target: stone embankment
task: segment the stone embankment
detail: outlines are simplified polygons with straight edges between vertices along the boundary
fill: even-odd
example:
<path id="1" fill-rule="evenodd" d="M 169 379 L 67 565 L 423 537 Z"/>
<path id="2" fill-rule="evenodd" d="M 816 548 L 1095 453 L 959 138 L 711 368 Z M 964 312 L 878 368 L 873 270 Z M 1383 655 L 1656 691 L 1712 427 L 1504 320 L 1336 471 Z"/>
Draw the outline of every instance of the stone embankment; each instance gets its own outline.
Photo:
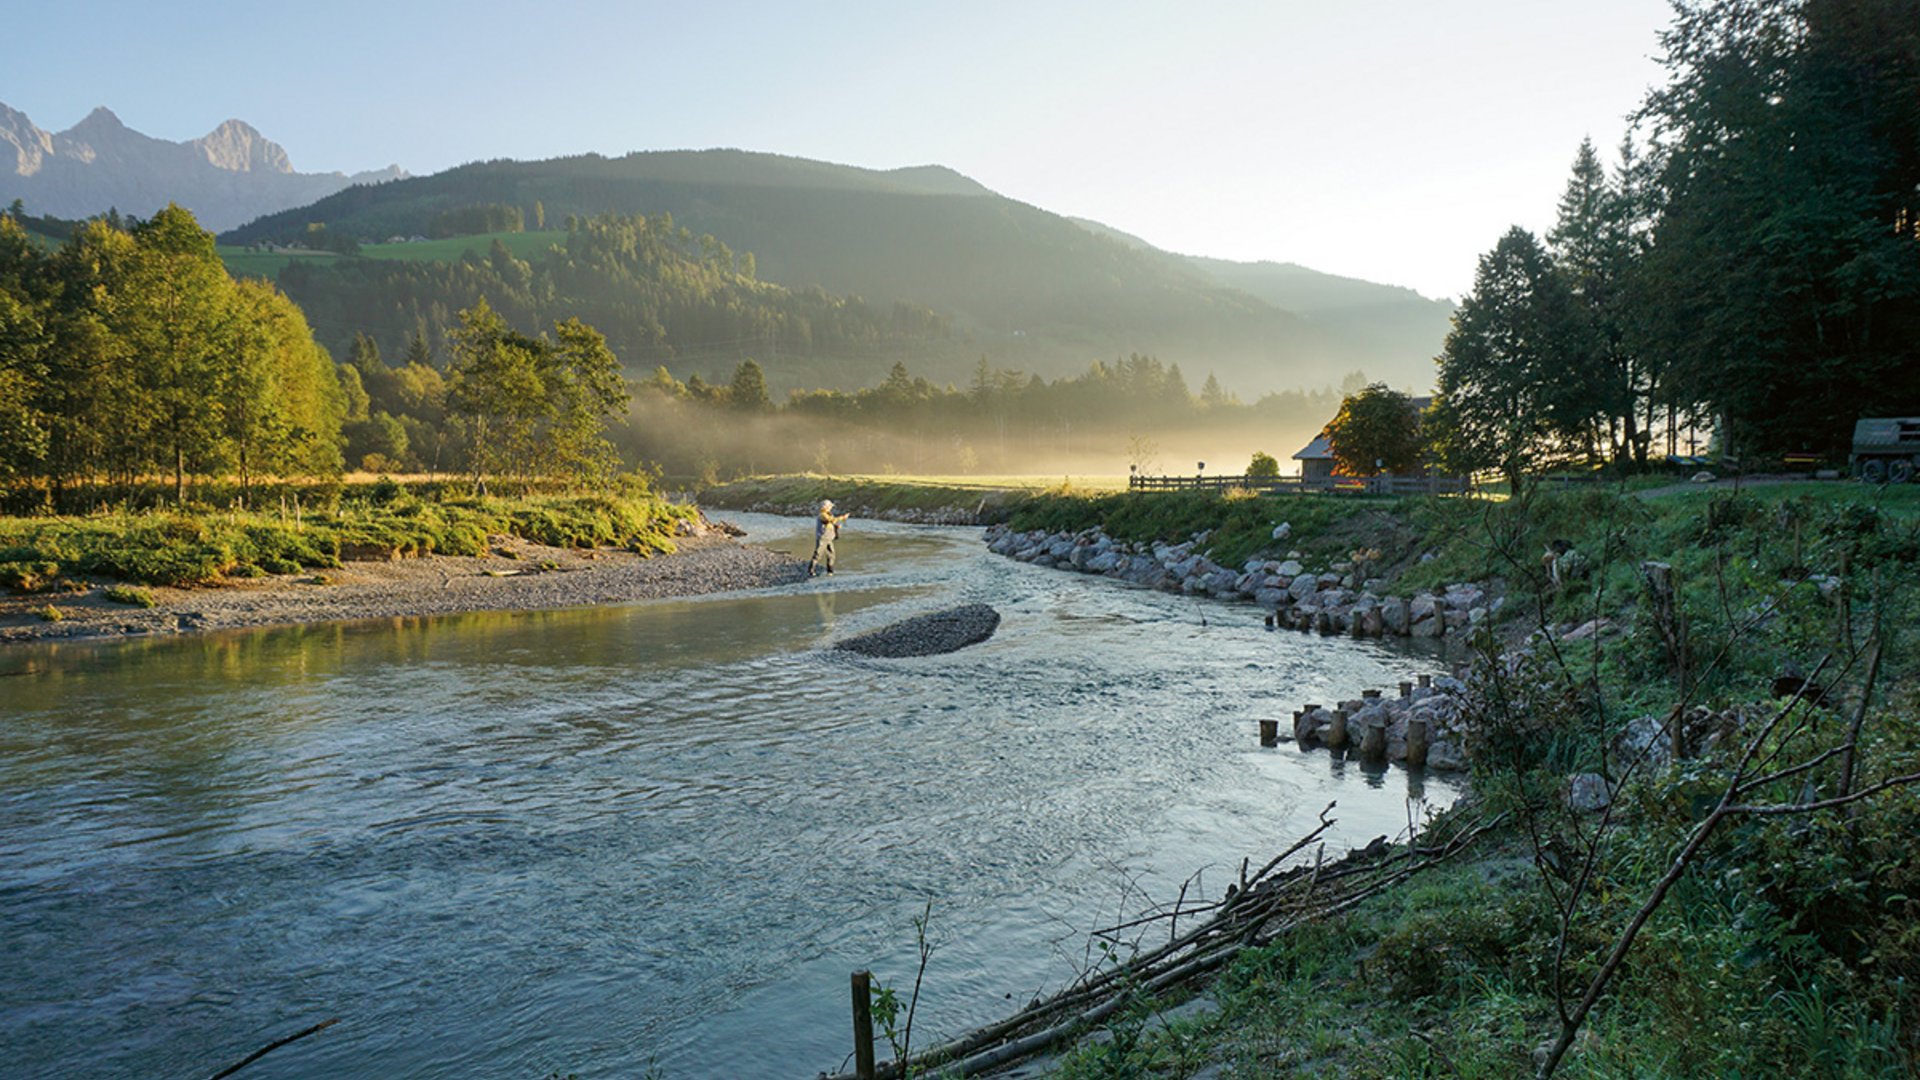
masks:
<path id="1" fill-rule="evenodd" d="M 1307 570 L 1298 551 L 1283 560 L 1251 559 L 1238 569 L 1218 565 L 1205 555 L 1207 532 L 1181 544 L 1118 542 L 1097 528 L 1072 533 L 1018 532 L 997 524 L 986 531 L 990 550 L 1022 562 L 1101 575 L 1168 592 L 1252 602 L 1270 611 L 1274 626 L 1364 637 L 1393 636 L 1432 638 L 1460 635 L 1497 613 L 1504 601 L 1481 584 L 1461 583 L 1407 597 L 1381 595 L 1385 582 L 1346 562 L 1336 562 L 1319 572 Z M 1284 526 L 1276 530 L 1276 540 L 1285 538 Z"/>
<path id="2" fill-rule="evenodd" d="M 1463 701 L 1466 685 L 1455 677 L 1434 678 L 1422 675 L 1417 683 L 1401 682 L 1397 696 L 1384 696 L 1377 690 L 1364 691 L 1360 698 L 1338 702 L 1331 707 L 1310 703 L 1294 713 L 1292 740 L 1303 749 L 1319 746 L 1371 763 L 1393 762 L 1439 770 L 1464 770 L 1469 766 L 1464 744 Z M 1263 741 L 1271 741 L 1263 729 Z"/>

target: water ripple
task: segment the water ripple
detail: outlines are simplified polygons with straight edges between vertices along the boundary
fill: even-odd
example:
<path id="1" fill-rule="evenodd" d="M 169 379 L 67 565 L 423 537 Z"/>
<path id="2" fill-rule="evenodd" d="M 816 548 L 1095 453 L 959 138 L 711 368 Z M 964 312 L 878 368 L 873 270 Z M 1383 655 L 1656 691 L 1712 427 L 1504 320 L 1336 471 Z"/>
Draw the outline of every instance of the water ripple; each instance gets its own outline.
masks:
<path id="1" fill-rule="evenodd" d="M 327 1015 L 343 1023 L 272 1058 L 284 1076 L 635 1075 L 656 1059 L 670 1075 L 706 1075 L 711 1046 L 727 1045 L 731 1075 L 809 1074 L 841 1061 L 845 971 L 867 965 L 896 982 L 911 972 L 913 915 L 933 896 L 937 949 L 921 1017 L 928 1030 L 956 1030 L 1066 978 L 1085 955 L 1081 930 L 1139 905 L 1138 889 L 1169 897 L 1199 867 L 1222 886 L 1240 861 L 1280 847 L 1337 795 L 1347 837 L 1395 831 L 1407 814 L 1405 781 L 1334 769 L 1324 757 L 1253 748 L 1253 719 L 1403 677 L 1422 661 L 1392 647 L 1263 633 L 1252 613 L 1026 567 L 985 555 L 973 530 L 919 530 L 869 524 L 845 537 L 837 579 L 759 593 L 588 610 L 253 632 L 230 654 L 189 639 L 30 656 L 0 736 L 0 1034 L 13 1076 L 194 1075 Z M 830 651 L 829 642 L 933 606 L 993 602 L 1005 618 L 995 639 L 952 656 L 880 661 Z M 751 525 L 778 547 L 796 526 L 760 518 Z"/>

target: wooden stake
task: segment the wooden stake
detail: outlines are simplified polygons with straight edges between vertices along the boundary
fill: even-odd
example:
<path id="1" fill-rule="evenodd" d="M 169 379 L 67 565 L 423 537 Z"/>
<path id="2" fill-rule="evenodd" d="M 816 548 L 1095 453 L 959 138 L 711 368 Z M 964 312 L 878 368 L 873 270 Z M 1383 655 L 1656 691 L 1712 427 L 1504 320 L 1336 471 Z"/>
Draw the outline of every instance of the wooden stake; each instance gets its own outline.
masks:
<path id="1" fill-rule="evenodd" d="M 1278 721 L 1273 719 L 1260 719 L 1259 724 L 1259 733 L 1260 745 L 1264 747 L 1272 747 L 1278 744 Z"/>
<path id="2" fill-rule="evenodd" d="M 854 1037 L 855 1076 L 860 1080 L 875 1080 L 874 1043 L 871 1010 L 871 976 L 868 970 L 855 970 L 851 975 L 852 1009 Z"/>
<path id="3" fill-rule="evenodd" d="M 1348 713 L 1344 710 L 1335 710 L 1332 715 L 1332 720 L 1329 727 L 1326 739 L 1326 745 L 1331 749 L 1341 750 L 1348 746 L 1350 739 Z"/>

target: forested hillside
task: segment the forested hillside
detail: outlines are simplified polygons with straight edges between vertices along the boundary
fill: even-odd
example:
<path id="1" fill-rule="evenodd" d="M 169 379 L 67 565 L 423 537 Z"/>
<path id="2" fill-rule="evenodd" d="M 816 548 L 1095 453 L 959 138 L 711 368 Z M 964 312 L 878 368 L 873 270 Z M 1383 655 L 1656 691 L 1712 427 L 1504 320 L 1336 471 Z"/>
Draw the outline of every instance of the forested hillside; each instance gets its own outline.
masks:
<path id="1" fill-rule="evenodd" d="M 344 354 L 357 334 L 369 335 L 389 355 L 398 355 L 417 337 L 442 356 L 459 312 L 485 300 L 515 327 L 533 328 L 574 317 L 602 329 L 615 353 L 632 372 L 664 364 L 685 374 L 726 373 L 741 357 L 759 358 L 782 386 L 860 380 L 900 356 L 935 355 L 950 361 L 966 348 L 946 321 L 926 308 L 899 302 L 880 307 L 813 288 L 794 290 L 756 280 L 752 254 L 737 254 L 708 235 L 696 238 L 665 215 L 572 218 L 557 242 L 529 258 L 519 258 L 497 238 L 484 256 L 475 252 L 449 261 L 358 258 L 293 259 L 278 275 L 278 284 L 307 312 L 323 342 Z"/>
<path id="2" fill-rule="evenodd" d="M 608 213 L 663 218 L 756 257 L 755 277 L 797 289 L 815 287 L 889 311 L 896 301 L 932 309 L 972 340 L 965 348 L 929 348 L 908 357 L 940 379 L 961 379 L 982 354 L 997 364 L 1054 375 L 1079 371 L 1091 360 L 1142 351 L 1178 358 L 1190 371 L 1215 371 L 1226 385 L 1242 393 L 1321 383 L 1355 367 L 1400 377 L 1428 372 L 1437 339 L 1427 348 L 1382 348 L 1328 329 L 1212 279 L 1175 255 L 1133 248 L 1060 216 L 999 196 L 948 170 L 931 167 L 881 172 L 739 151 L 638 153 L 615 159 L 593 155 L 536 162 L 490 161 L 377 187 L 348 189 L 303 209 L 266 217 L 225 236 L 229 243 L 302 241 L 313 223 L 363 242 L 398 235 L 428 235 L 448 214 L 483 205 L 519 208 L 526 228 Z M 869 359 L 849 351 L 841 355 L 845 368 L 877 377 L 895 357 Z M 308 304 L 319 302 L 313 289 L 289 284 Z M 631 337 L 631 329 L 606 323 L 609 338 Z M 717 356 L 709 372 L 734 358 Z"/>

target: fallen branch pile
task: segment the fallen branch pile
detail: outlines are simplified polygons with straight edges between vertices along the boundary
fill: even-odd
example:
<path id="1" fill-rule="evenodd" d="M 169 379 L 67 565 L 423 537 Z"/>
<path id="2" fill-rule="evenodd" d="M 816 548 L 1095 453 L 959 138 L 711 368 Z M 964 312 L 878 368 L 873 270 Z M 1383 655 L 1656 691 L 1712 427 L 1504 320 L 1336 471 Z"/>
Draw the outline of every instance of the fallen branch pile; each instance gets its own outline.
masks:
<path id="1" fill-rule="evenodd" d="M 1346 910 L 1448 860 L 1498 824 L 1499 818 L 1454 824 L 1430 831 L 1404 847 L 1390 847 L 1383 837 L 1329 865 L 1319 859 L 1281 871 L 1280 867 L 1311 847 L 1334 825 L 1330 803 L 1319 824 L 1249 877 L 1243 864 L 1240 880 L 1217 902 L 1188 907 L 1178 902 L 1171 908 L 1094 932 L 1093 936 L 1113 942 L 1120 933 L 1164 922 L 1169 926 L 1167 942 L 1135 953 L 1123 963 L 1086 972 L 1071 985 L 1005 1019 L 910 1056 L 912 1071 L 937 1070 L 940 1076 L 973 1076 L 1043 1051 L 1094 1027 L 1130 1004 L 1211 975 L 1247 948 L 1268 944 L 1290 930 Z M 876 1080 L 900 1077 L 900 1063 L 889 1061 L 876 1066 Z M 823 1080 L 856 1080 L 854 1073 L 822 1074 Z M 1181 921 L 1196 917 L 1205 920 L 1181 933 Z"/>

